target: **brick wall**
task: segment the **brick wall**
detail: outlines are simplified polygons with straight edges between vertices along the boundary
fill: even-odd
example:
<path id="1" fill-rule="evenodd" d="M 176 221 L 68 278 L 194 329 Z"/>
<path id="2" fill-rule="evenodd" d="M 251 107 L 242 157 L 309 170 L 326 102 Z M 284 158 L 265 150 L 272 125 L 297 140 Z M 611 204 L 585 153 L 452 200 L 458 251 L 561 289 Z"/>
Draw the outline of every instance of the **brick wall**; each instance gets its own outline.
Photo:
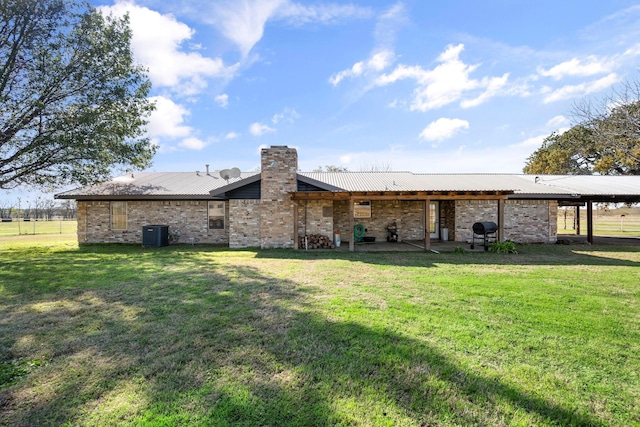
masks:
<path id="1" fill-rule="evenodd" d="M 318 234 L 326 236 L 333 240 L 334 225 L 333 227 L 333 212 L 334 210 L 332 201 L 321 200 L 315 201 L 311 200 L 309 201 L 302 201 L 298 202 L 298 232 L 299 236 Z"/>
<path id="2" fill-rule="evenodd" d="M 229 248 L 260 247 L 260 200 L 229 200 Z"/>
<path id="3" fill-rule="evenodd" d="M 260 216 L 260 247 L 265 248 L 291 248 L 294 244 L 293 228 L 294 221 L 293 202 L 289 193 L 297 190 L 297 150 L 285 146 L 274 146 L 261 150 L 261 193 Z"/>
<path id="4" fill-rule="evenodd" d="M 371 206 L 372 218 L 360 218 L 354 219 L 354 224 L 361 224 L 367 229 L 366 236 L 372 236 L 376 237 L 376 241 L 386 241 L 388 224 L 395 221 L 397 225 L 398 237 L 401 240 L 424 240 L 423 211 L 424 202 L 418 201 L 377 201 L 373 200 Z M 349 241 L 353 235 L 353 230 L 349 229 L 349 201 L 338 201 L 334 203 L 334 213 L 335 229 L 341 233 L 341 237 L 343 241 Z"/>
<path id="5" fill-rule="evenodd" d="M 448 201 L 440 201 L 440 225 L 441 229 L 446 227 L 449 231 L 448 241 L 455 241 L 455 235 L 456 237 L 455 228 L 455 201 L 450 200 Z"/>
<path id="6" fill-rule="evenodd" d="M 504 238 L 520 243 L 554 243 L 557 239 L 557 202 L 544 200 L 506 200 L 504 207 Z M 472 227 L 474 222 L 491 221 L 498 223 L 498 202 L 493 200 L 458 200 L 455 205 L 455 241 L 464 241 L 471 240 L 473 236 Z"/>
<path id="7" fill-rule="evenodd" d="M 492 221 L 498 223 L 498 200 L 457 200 L 455 203 L 455 241 L 465 242 L 470 241 L 473 237 L 473 232 L 472 227 L 474 223 L 479 222 Z"/>
<path id="8" fill-rule="evenodd" d="M 180 238 L 179 243 L 228 243 L 228 208 L 225 208 L 225 229 L 208 229 L 208 222 L 207 201 L 187 200 L 167 200 L 163 201 L 127 201 L 127 230 L 111 230 L 110 201 L 78 201 L 78 242 L 83 243 L 142 243 L 142 227 L 146 225 L 168 225 L 170 232 L 180 232 Z"/>
<path id="9" fill-rule="evenodd" d="M 505 239 L 509 239 L 516 242 L 539 243 L 555 243 L 557 239 L 557 201 L 535 200 L 507 200 L 505 203 L 505 223 L 504 227 L 505 235 Z"/>

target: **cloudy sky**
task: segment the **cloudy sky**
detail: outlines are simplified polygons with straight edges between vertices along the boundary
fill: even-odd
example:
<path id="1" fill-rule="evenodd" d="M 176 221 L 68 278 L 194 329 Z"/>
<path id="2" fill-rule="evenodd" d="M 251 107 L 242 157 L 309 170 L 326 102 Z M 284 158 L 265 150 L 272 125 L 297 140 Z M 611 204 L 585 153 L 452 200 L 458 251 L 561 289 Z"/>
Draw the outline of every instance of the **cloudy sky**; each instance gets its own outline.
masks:
<path id="1" fill-rule="evenodd" d="M 148 68 L 156 108 L 147 130 L 159 149 L 152 171 L 183 171 L 237 167 L 250 171 L 259 168 L 259 149 L 271 145 L 296 146 L 303 172 L 325 165 L 340 165 L 354 171 L 381 168 L 419 172 L 521 172 L 525 160 L 552 131 L 568 129 L 573 122 L 570 109 L 576 101 L 606 96 L 619 82 L 640 79 L 640 2 L 623 0 L 547 0 L 423 1 L 363 0 L 345 1 L 267 0 L 91 0 L 103 13 L 129 14 L 133 33 L 133 47 L 137 60 Z"/>

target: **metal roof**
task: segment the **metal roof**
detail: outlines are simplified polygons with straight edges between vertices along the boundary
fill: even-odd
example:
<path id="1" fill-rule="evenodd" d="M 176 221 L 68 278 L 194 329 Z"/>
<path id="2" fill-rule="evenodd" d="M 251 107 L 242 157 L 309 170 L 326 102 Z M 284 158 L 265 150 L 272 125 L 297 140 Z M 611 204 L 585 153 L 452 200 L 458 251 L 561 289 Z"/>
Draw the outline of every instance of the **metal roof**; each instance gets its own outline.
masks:
<path id="1" fill-rule="evenodd" d="M 409 192 L 422 191 L 445 192 L 497 192 L 512 193 L 510 198 L 554 198 L 558 199 L 587 198 L 609 199 L 618 197 L 635 200 L 640 199 L 640 176 L 549 175 L 497 174 L 416 174 L 409 172 L 299 172 L 298 178 L 332 192 Z M 190 172 L 147 172 L 121 176 L 100 184 L 80 188 L 57 194 L 56 198 L 67 199 L 92 200 L 121 198 L 132 200 L 136 199 L 199 198 L 207 199 L 217 195 L 221 196 L 228 190 L 242 187 L 259 179 L 259 172 L 243 172 L 239 178 L 223 180 L 215 170 L 209 174 Z"/>
<path id="2" fill-rule="evenodd" d="M 232 178 L 228 180 L 221 178 L 217 170 L 208 174 L 201 172 L 142 172 L 121 176 L 99 184 L 83 187 L 57 194 L 55 198 L 84 200 L 91 199 L 111 199 L 115 197 L 129 199 L 202 198 L 206 199 L 211 198 L 210 191 L 217 188 L 246 179 L 258 174 L 258 172 L 243 172 L 239 178 Z"/>
<path id="3" fill-rule="evenodd" d="M 314 172 L 301 174 L 307 177 L 339 187 L 345 191 L 383 191 L 486 192 L 490 191 L 503 192 L 513 192 L 513 198 L 529 196 L 550 197 L 561 197 L 600 196 L 604 197 L 615 196 L 640 196 L 640 176 L 554 175 L 494 174 L 416 174 L 409 172 Z"/>
<path id="4" fill-rule="evenodd" d="M 531 188 L 533 190 L 548 187 L 547 192 L 560 192 L 568 194 L 575 194 L 583 196 L 605 196 L 609 195 L 626 196 L 636 196 L 640 195 L 640 176 L 616 176 L 608 175 L 604 176 L 594 175 L 520 175 L 520 177 L 534 184 Z M 534 195 L 535 191 L 531 191 Z"/>
<path id="5" fill-rule="evenodd" d="M 441 191 L 515 191 L 524 184 L 517 183 L 505 178 L 510 176 L 487 175 L 475 174 L 471 175 L 461 174 L 416 174 L 409 172 L 314 172 L 301 174 L 305 176 L 340 188 L 344 191 Z"/>

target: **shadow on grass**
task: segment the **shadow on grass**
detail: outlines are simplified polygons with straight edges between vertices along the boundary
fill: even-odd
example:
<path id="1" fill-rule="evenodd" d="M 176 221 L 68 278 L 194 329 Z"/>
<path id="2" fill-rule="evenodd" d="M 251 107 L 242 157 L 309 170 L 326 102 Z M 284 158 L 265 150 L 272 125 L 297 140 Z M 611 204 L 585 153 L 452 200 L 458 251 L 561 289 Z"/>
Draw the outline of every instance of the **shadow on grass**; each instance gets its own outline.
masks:
<path id="1" fill-rule="evenodd" d="M 394 251 L 390 252 L 351 252 L 324 250 L 294 250 L 288 249 L 260 250 L 255 253 L 258 258 L 288 259 L 308 260 L 313 259 L 322 259 L 345 260 L 370 264 L 409 267 L 433 267 L 438 264 L 446 264 L 463 265 L 472 264 L 523 265 L 539 266 L 546 265 L 599 265 L 640 267 L 640 261 L 631 260 L 624 257 L 613 257 L 606 254 L 613 254 L 626 253 L 631 255 L 640 254 L 640 247 L 630 246 L 604 245 L 552 245 L 540 244 L 538 245 L 517 245 L 518 254 L 504 254 L 480 251 L 476 252 L 466 251 L 461 253 L 447 252 L 436 253 L 411 251 L 407 252 Z"/>
<path id="2" fill-rule="evenodd" d="M 386 328 L 378 329 L 353 321 L 335 321 L 316 312 L 310 302 L 314 292 L 291 280 L 276 278 L 251 263 L 226 262 L 195 250 L 137 251 L 110 259 L 111 248 L 104 253 L 82 249 L 75 253 L 58 253 L 38 264 L 38 277 L 44 285 L 66 272 L 65 286 L 30 293 L 32 277 L 27 266 L 13 263 L 14 271 L 2 278 L 7 289 L 13 289 L 15 298 L 0 301 L 0 343 L 8 349 L 3 358 L 39 357 L 47 361 L 45 366 L 12 386 L 0 390 L 0 425 L 109 424 L 269 425 L 402 424 L 430 425 L 434 424 L 491 425 L 526 414 L 538 423 L 556 425 L 603 425 L 598 419 L 571 410 L 492 376 L 480 375 L 424 341 Z M 259 257 L 289 255 L 288 251 L 257 252 Z M 339 257 L 352 261 L 353 255 Z"/>

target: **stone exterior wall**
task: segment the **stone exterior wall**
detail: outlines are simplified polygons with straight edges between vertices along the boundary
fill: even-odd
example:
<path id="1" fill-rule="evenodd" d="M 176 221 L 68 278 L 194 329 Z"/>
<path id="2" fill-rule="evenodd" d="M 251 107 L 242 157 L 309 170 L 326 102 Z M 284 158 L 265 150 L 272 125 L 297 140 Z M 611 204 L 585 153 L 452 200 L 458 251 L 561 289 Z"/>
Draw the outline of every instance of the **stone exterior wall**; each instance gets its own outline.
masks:
<path id="1" fill-rule="evenodd" d="M 261 156 L 261 195 L 260 218 L 260 247 L 265 248 L 292 248 L 294 244 L 294 223 L 293 202 L 289 193 L 297 191 L 297 150 L 284 146 L 273 146 L 269 148 L 262 149 Z"/>
<path id="2" fill-rule="evenodd" d="M 229 248 L 260 247 L 260 200 L 229 200 Z"/>
<path id="3" fill-rule="evenodd" d="M 127 201 L 127 230 L 111 230 L 110 201 L 78 201 L 78 243 L 142 243 L 142 227 L 148 225 L 168 225 L 170 233 L 179 232 L 180 236 L 178 243 L 228 243 L 228 208 L 225 206 L 225 229 L 208 229 L 208 203 L 204 200 L 164 200 L 160 201 Z"/>
<path id="4" fill-rule="evenodd" d="M 505 203 L 505 222 L 504 226 L 505 238 L 515 242 L 528 243 L 555 243 L 557 240 L 557 212 L 558 208 L 557 201 L 539 200 L 507 200 Z"/>
<path id="5" fill-rule="evenodd" d="M 473 232 L 472 227 L 474 223 L 479 222 L 492 221 L 498 223 L 498 200 L 456 200 L 455 205 L 455 241 L 464 242 L 473 240 Z"/>
<path id="6" fill-rule="evenodd" d="M 324 200 L 314 201 L 302 201 L 298 202 L 298 234 L 301 236 L 316 234 L 323 235 L 332 239 L 334 230 L 333 211 L 333 202 Z"/>

